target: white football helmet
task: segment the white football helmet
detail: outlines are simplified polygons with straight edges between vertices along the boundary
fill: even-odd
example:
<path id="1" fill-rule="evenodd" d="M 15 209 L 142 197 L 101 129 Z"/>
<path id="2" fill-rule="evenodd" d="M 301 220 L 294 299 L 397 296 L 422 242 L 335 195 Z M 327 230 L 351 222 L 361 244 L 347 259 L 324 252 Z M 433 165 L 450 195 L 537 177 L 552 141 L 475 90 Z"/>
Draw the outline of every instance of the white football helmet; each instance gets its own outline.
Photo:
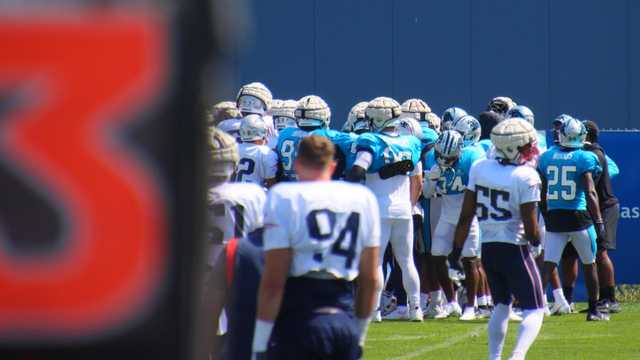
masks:
<path id="1" fill-rule="evenodd" d="M 240 138 L 242 142 L 247 142 L 265 139 L 266 135 L 266 125 L 263 119 L 260 115 L 255 114 L 251 114 L 244 117 L 241 123 L 239 132 L 240 134 Z"/>
<path id="2" fill-rule="evenodd" d="M 509 110 L 518 105 L 509 97 L 503 96 L 499 96 L 494 98 L 489 102 L 488 106 L 488 110 L 503 115 L 507 114 Z"/>
<path id="3" fill-rule="evenodd" d="M 399 122 L 399 118 L 402 113 L 400 105 L 396 100 L 388 97 L 377 97 L 369 102 L 365 111 L 367 117 L 370 121 L 373 130 L 379 131 L 387 127 L 397 127 Z"/>
<path id="4" fill-rule="evenodd" d="M 275 126 L 278 131 L 288 127 L 297 127 L 295 116 L 295 111 L 297 107 L 297 100 L 273 100 L 272 107 L 271 111 Z"/>
<path id="5" fill-rule="evenodd" d="M 440 117 L 436 114 L 432 112 L 426 114 L 425 119 L 424 121 L 428 123 L 428 127 L 432 129 L 438 133 L 440 133 L 441 129 L 441 121 Z"/>
<path id="6" fill-rule="evenodd" d="M 237 118 L 241 117 L 240 113 L 236 106 L 236 103 L 232 101 L 223 101 L 218 103 L 211 107 L 209 111 L 207 111 L 207 121 L 208 125 L 215 125 L 225 120 L 233 118 Z"/>
<path id="7" fill-rule="evenodd" d="M 437 163 L 441 166 L 448 167 L 452 166 L 458 159 L 462 151 L 464 144 L 462 136 L 456 130 L 445 130 L 438 137 L 434 146 Z"/>
<path id="8" fill-rule="evenodd" d="M 480 138 L 481 134 L 481 126 L 478 120 L 474 117 L 470 115 L 465 115 L 456 122 L 454 124 L 454 130 L 458 131 L 463 137 L 464 142 L 465 146 L 472 145 L 478 142 Z"/>
<path id="9" fill-rule="evenodd" d="M 300 99 L 297 104 L 295 115 L 298 127 L 305 128 L 329 128 L 331 115 L 330 108 L 324 100 L 318 96 L 314 95 L 309 95 Z"/>
<path id="10" fill-rule="evenodd" d="M 358 103 L 352 107 L 348 115 L 347 121 L 343 124 L 342 131 L 345 132 L 351 132 L 355 131 L 354 126 L 357 122 L 366 118 L 365 112 L 368 102 L 364 101 Z"/>
<path id="11" fill-rule="evenodd" d="M 239 91 L 236 98 L 237 107 L 243 115 L 252 114 L 256 114 L 263 115 L 271 109 L 271 105 L 273 98 L 271 91 L 263 84 L 258 82 L 254 82 L 249 84 L 242 86 Z"/>
<path id="12" fill-rule="evenodd" d="M 521 164 L 530 160 L 538 154 L 537 141 L 537 135 L 536 131 L 530 123 L 524 119 L 520 118 L 511 118 L 499 123 L 493 128 L 490 136 L 491 140 L 495 147 L 496 153 L 496 158 L 505 160 L 512 163 Z"/>
<path id="13" fill-rule="evenodd" d="M 443 112 L 442 118 L 442 130 L 449 130 L 453 128 L 453 124 L 459 119 L 467 114 L 467 112 L 461 108 L 457 107 L 451 107 L 447 109 Z"/>
<path id="14" fill-rule="evenodd" d="M 210 127 L 208 137 L 208 151 L 209 157 L 208 172 L 207 172 L 210 179 L 214 179 L 214 182 L 220 182 L 227 181 L 234 171 L 239 159 L 238 147 L 235 138 L 221 130 L 215 127 Z"/>
<path id="15" fill-rule="evenodd" d="M 423 132 L 419 122 L 412 115 L 408 114 L 403 114 L 400 118 L 398 129 L 398 133 L 402 135 L 412 135 L 416 137 L 421 140 L 423 139 Z"/>
<path id="16" fill-rule="evenodd" d="M 426 114 L 431 113 L 432 111 L 428 104 L 422 100 L 413 98 L 415 99 L 409 99 L 402 103 L 401 107 L 402 113 L 410 115 L 419 121 L 426 121 Z"/>
<path id="17" fill-rule="evenodd" d="M 582 148 L 585 142 L 587 133 L 586 127 L 584 125 L 579 119 L 572 118 L 565 121 L 561 126 L 559 134 L 559 142 L 561 146 L 569 148 Z"/>
<path id="18" fill-rule="evenodd" d="M 507 118 L 521 118 L 527 120 L 531 125 L 535 126 L 535 120 L 534 115 L 530 108 L 526 106 L 522 105 L 517 105 L 510 109 L 507 113 Z"/>

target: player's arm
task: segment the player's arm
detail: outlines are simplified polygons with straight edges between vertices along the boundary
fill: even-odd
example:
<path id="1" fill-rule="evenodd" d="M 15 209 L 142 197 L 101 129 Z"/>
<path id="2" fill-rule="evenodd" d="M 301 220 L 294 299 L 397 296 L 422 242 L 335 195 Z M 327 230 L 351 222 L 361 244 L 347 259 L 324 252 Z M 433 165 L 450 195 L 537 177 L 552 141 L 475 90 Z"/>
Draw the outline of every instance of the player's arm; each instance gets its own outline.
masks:
<path id="1" fill-rule="evenodd" d="M 473 219 L 476 214 L 477 203 L 476 192 L 466 188 L 461 212 L 454 236 L 454 249 L 452 254 L 458 258 L 465 241 L 467 239 Z"/>
<path id="2" fill-rule="evenodd" d="M 278 156 L 272 149 L 266 155 L 264 160 L 265 164 L 264 184 L 264 187 L 269 188 L 274 185 L 277 181 L 278 165 L 279 165 Z"/>
<path id="3" fill-rule="evenodd" d="M 260 284 L 258 296 L 258 301 L 257 318 L 254 331 L 253 346 L 253 353 L 266 352 L 268 343 L 273 327 L 281 306 L 286 282 L 288 275 L 292 256 L 290 248 L 280 248 L 265 251 L 265 262 L 264 269 Z"/>
<path id="4" fill-rule="evenodd" d="M 520 204 L 520 212 L 524 227 L 525 237 L 532 246 L 537 247 L 540 243 L 540 234 L 539 230 L 538 221 L 537 202 L 528 202 Z"/>
<path id="5" fill-rule="evenodd" d="M 355 161 L 350 171 L 346 176 L 345 180 L 358 183 L 363 181 L 365 179 L 367 170 L 371 165 L 373 161 L 373 157 L 371 152 L 367 151 L 358 151 Z"/>
<path id="6" fill-rule="evenodd" d="M 419 199 L 422 192 L 423 181 L 422 170 L 422 163 L 419 161 L 411 174 L 410 179 L 410 185 L 411 201 L 412 207 L 416 205 Z"/>
<path id="7" fill-rule="evenodd" d="M 376 307 L 377 292 L 382 285 L 380 279 L 378 279 L 378 269 L 379 247 L 367 247 L 362 250 L 359 267 L 358 284 L 356 293 L 355 308 L 356 319 L 360 332 L 360 337 L 359 341 L 361 346 L 363 346 L 369 321 L 372 314 Z"/>
<path id="8" fill-rule="evenodd" d="M 582 181 L 585 186 L 586 190 L 585 194 L 587 202 L 587 208 L 592 217 L 596 232 L 597 236 L 598 244 L 600 244 L 604 241 L 606 237 L 605 228 L 601 212 L 599 205 L 599 201 L 593 178 L 591 172 L 586 171 L 582 175 Z"/>

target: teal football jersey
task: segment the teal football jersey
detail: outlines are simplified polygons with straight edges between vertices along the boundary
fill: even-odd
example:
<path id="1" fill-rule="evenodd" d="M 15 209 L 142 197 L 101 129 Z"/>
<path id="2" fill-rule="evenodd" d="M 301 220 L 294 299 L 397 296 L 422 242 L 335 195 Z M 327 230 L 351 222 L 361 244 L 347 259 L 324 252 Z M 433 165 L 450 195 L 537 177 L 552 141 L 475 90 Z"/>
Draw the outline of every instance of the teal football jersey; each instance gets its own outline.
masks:
<path id="1" fill-rule="evenodd" d="M 421 142 L 416 136 L 395 135 L 380 133 L 366 133 L 359 136 L 356 141 L 356 153 L 360 151 L 366 151 L 372 154 L 373 161 L 367 172 L 370 173 L 376 173 L 382 168 L 387 165 L 406 160 L 410 160 L 415 168 L 420 159 L 421 151 Z"/>
<path id="2" fill-rule="evenodd" d="M 591 172 L 594 178 L 598 176 L 602 170 L 599 164 L 597 156 L 592 152 L 579 149 L 570 149 L 554 146 L 541 155 L 538 166 L 540 171 L 546 179 L 547 185 L 547 206 L 549 210 L 559 209 L 574 210 L 586 210 L 586 204 L 585 186 L 582 180 L 582 175 L 586 172 Z"/>
<path id="3" fill-rule="evenodd" d="M 301 140 L 309 134 L 309 133 L 298 128 L 286 128 L 281 130 L 279 134 L 278 143 L 276 147 L 276 152 L 280 161 L 284 177 L 289 180 L 295 180 L 296 178 L 294 164 L 297 154 L 298 146 Z"/>
<path id="4" fill-rule="evenodd" d="M 421 140 L 422 149 L 426 148 L 426 147 L 434 145 L 438 137 L 438 134 L 425 123 L 421 121 L 420 125 L 422 130 L 423 136 Z"/>
<path id="5" fill-rule="evenodd" d="M 485 158 L 485 155 L 482 149 L 474 146 L 470 146 L 463 148 L 458 161 L 451 167 L 443 171 L 443 175 L 438 182 L 437 186 L 441 194 L 462 194 L 468 184 L 469 174 L 472 165 L 478 160 Z M 435 157 L 435 151 L 430 151 L 427 155 L 425 163 L 427 171 L 437 164 Z"/>
<path id="6" fill-rule="evenodd" d="M 492 143 L 490 139 L 481 139 L 483 140 L 479 140 L 478 144 L 481 146 L 485 153 L 488 153 L 491 147 L 492 147 Z"/>
<path id="7" fill-rule="evenodd" d="M 336 150 L 342 155 L 338 155 L 340 161 L 343 161 L 343 164 L 338 164 L 340 168 L 340 171 L 344 173 L 349 171 L 354 163 L 356 154 L 353 150 L 353 146 L 358 137 L 356 134 L 343 132 L 330 129 L 319 129 L 311 132 L 311 135 L 319 135 L 327 138 L 336 146 Z"/>

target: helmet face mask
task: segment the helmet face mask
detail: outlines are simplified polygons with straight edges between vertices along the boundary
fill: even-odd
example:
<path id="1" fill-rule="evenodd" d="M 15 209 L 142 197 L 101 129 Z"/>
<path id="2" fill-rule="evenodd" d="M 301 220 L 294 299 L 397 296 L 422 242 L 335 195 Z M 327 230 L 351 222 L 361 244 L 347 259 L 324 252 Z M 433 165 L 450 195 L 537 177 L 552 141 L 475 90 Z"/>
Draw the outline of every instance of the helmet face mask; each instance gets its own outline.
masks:
<path id="1" fill-rule="evenodd" d="M 309 95 L 300 99 L 295 110 L 295 114 L 296 122 L 298 127 L 308 131 L 320 128 L 329 128 L 331 113 L 330 108 L 324 100 L 318 96 L 313 95 Z"/>
<path id="2" fill-rule="evenodd" d="M 446 130 L 439 135 L 434 147 L 435 151 L 434 155 L 437 163 L 443 167 L 451 167 L 456 163 L 460 156 L 463 146 L 463 140 L 461 135 L 457 132 L 453 130 Z"/>
<path id="3" fill-rule="evenodd" d="M 240 137 L 241 141 L 246 142 L 250 142 L 255 141 L 262 140 L 266 138 L 266 125 L 264 121 L 261 116 L 253 114 L 248 115 L 242 120 L 240 128 Z"/>
<path id="4" fill-rule="evenodd" d="M 355 121 L 353 125 L 352 130 L 355 134 L 360 134 L 372 131 L 371 130 L 371 126 L 370 121 L 366 118 L 360 118 Z"/>
<path id="5" fill-rule="evenodd" d="M 237 106 L 243 116 L 250 114 L 256 114 L 263 115 L 270 110 L 273 97 L 269 89 L 264 84 L 257 82 L 252 82 L 254 83 L 247 84 L 241 87 L 236 97 Z M 243 97 L 249 97 L 249 96 L 255 99 L 248 98 L 243 100 Z M 261 105 L 257 102 L 254 99 L 260 100 Z"/>
<path id="6" fill-rule="evenodd" d="M 238 107 L 240 111 L 243 115 L 254 114 L 263 115 L 266 111 L 266 104 L 260 99 L 254 96 L 250 95 L 244 95 L 239 97 L 238 102 Z"/>
<path id="7" fill-rule="evenodd" d="M 273 117 L 274 121 L 274 125 L 278 131 L 282 130 L 286 128 L 293 128 L 297 127 L 296 119 L 291 117 L 281 116 L 275 116 Z"/>

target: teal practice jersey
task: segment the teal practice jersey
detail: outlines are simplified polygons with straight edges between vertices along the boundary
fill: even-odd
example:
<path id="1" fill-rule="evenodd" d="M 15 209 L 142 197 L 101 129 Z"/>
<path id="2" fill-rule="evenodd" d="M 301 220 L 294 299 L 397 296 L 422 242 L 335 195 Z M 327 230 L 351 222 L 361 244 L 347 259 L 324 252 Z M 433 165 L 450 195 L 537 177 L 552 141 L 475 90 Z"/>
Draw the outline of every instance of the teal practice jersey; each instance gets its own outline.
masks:
<path id="1" fill-rule="evenodd" d="M 295 180 L 296 178 L 294 167 L 294 163 L 297 155 L 298 146 L 301 140 L 309 134 L 309 133 L 298 128 L 285 128 L 280 131 L 277 144 L 276 149 L 283 173 L 283 176 L 288 180 Z"/>
<path id="2" fill-rule="evenodd" d="M 541 155 L 538 166 L 539 170 L 546 179 L 547 187 L 547 208 L 550 210 L 558 209 L 575 210 L 586 210 L 586 204 L 585 186 L 582 180 L 582 175 L 587 172 L 591 172 L 595 180 L 602 170 L 597 157 L 593 152 L 580 149 L 571 149 L 554 146 Z"/>
<path id="3" fill-rule="evenodd" d="M 479 140 L 478 144 L 481 146 L 485 153 L 488 153 L 491 147 L 492 147 L 492 143 L 490 139 L 481 139 L 483 140 Z"/>
<path id="4" fill-rule="evenodd" d="M 338 155 L 339 164 L 337 170 L 341 172 L 343 177 L 350 170 L 355 160 L 356 153 L 354 151 L 354 145 L 358 136 L 357 134 L 343 132 L 330 129 L 319 129 L 311 132 L 310 134 L 322 136 L 327 138 L 335 145 Z"/>
<path id="5" fill-rule="evenodd" d="M 385 166 L 409 159 L 415 167 L 420 159 L 422 145 L 420 141 L 417 137 L 410 135 L 394 135 L 383 133 L 364 133 L 359 136 L 356 141 L 356 153 L 362 151 L 371 152 L 373 161 L 371 165 L 367 170 L 368 173 L 375 173 Z"/>
<path id="6" fill-rule="evenodd" d="M 460 157 L 451 168 L 445 168 L 442 172 L 443 175 L 438 182 L 437 186 L 441 194 L 459 194 L 463 193 L 467 186 L 471 167 L 476 161 L 485 158 L 484 152 L 481 148 L 474 146 L 463 147 Z M 428 152 L 425 163 L 427 171 L 437 164 L 435 157 L 435 150 Z"/>
<path id="7" fill-rule="evenodd" d="M 420 125 L 422 130 L 423 136 L 421 140 L 422 149 L 434 145 L 438 137 L 438 136 L 437 132 L 429 127 L 428 128 L 428 124 L 421 122 Z"/>

